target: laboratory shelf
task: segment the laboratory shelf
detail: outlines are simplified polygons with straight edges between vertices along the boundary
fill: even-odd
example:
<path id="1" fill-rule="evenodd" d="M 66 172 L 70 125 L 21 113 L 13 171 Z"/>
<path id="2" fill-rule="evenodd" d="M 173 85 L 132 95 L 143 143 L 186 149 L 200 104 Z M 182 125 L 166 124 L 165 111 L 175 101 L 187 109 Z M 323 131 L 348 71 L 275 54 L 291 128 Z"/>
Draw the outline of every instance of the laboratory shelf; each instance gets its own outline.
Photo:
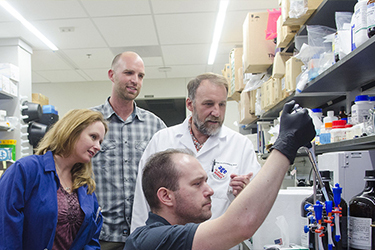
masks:
<path id="1" fill-rule="evenodd" d="M 12 99 L 16 97 L 14 96 L 13 95 L 3 91 L 0 91 L 0 99 Z"/>
<path id="2" fill-rule="evenodd" d="M 279 113 L 282 109 L 285 103 L 291 100 L 295 100 L 300 106 L 308 108 L 315 108 L 326 107 L 340 101 L 345 100 L 347 93 L 360 88 L 364 90 L 371 88 L 375 86 L 375 72 L 374 68 L 375 62 L 375 57 L 371 56 L 375 54 L 375 36 L 374 36 L 342 59 L 333 65 L 307 84 L 306 88 L 299 94 L 294 93 L 263 114 L 260 119 L 272 117 L 278 117 Z M 306 25 L 322 25 L 335 28 L 335 12 L 342 11 L 348 11 L 353 12 L 354 6 L 357 2 L 356 0 L 325 0 L 314 13 L 302 28 L 300 29 L 299 34 L 303 35 L 306 29 Z"/>
<path id="3" fill-rule="evenodd" d="M 349 140 L 346 140 L 338 142 L 328 143 L 330 144 L 316 145 L 315 148 L 315 154 L 317 155 L 330 152 L 347 151 L 366 150 L 370 150 L 375 149 L 375 135 L 371 135 L 369 136 L 365 136 Z M 297 153 L 297 157 L 306 156 L 308 156 L 307 155 L 306 151 L 302 148 L 300 148 Z M 262 159 L 267 159 L 270 153 L 266 153 L 262 155 L 261 156 Z"/>
<path id="4" fill-rule="evenodd" d="M 316 154 L 320 154 L 328 152 L 346 151 L 361 150 L 366 150 L 375 149 L 375 135 L 371 135 L 369 136 L 365 136 L 358 138 L 338 142 L 328 143 L 330 144 L 316 145 L 315 150 Z"/>
<path id="5" fill-rule="evenodd" d="M 317 9 L 306 22 L 301 28 L 297 34 L 298 35 L 307 35 L 306 25 L 322 25 L 336 29 L 335 12 L 354 12 L 354 7 L 358 0 L 324 0 Z"/>
<path id="6" fill-rule="evenodd" d="M 374 85 L 375 79 L 375 72 L 374 68 L 375 62 L 375 40 L 375 36 L 374 36 L 339 61 L 323 72 L 313 80 L 309 82 L 307 86 L 303 91 L 303 93 L 316 92 L 349 92 L 362 87 L 366 87 L 366 85 Z"/>
<path id="7" fill-rule="evenodd" d="M 273 107 L 264 113 L 260 118 L 261 119 L 271 118 L 271 117 L 275 118 L 279 116 L 279 113 L 282 109 L 285 103 L 294 100 L 301 106 L 299 107 L 308 108 L 319 108 L 325 105 L 331 104 L 336 100 L 340 100 L 345 99 L 347 93 L 343 92 L 337 92 L 333 93 L 329 92 L 309 93 L 303 92 L 299 94 L 293 94 L 278 103 Z"/>

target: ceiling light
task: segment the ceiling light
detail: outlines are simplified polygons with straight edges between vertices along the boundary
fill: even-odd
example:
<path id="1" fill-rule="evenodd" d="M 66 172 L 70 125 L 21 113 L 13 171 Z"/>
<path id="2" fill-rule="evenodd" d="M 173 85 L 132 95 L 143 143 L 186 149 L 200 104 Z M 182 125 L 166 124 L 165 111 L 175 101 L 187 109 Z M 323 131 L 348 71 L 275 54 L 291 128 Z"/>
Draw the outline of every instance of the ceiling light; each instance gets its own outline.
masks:
<path id="1" fill-rule="evenodd" d="M 218 14 L 216 20 L 215 28 L 212 42 L 209 55 L 208 61 L 208 65 L 212 65 L 214 63 L 218 47 L 218 44 L 221 36 L 222 30 L 224 24 L 226 13 L 227 8 L 229 3 L 229 0 L 221 0 Z"/>
<path id="2" fill-rule="evenodd" d="M 59 49 L 50 41 L 39 31 L 31 24 L 18 12 L 4 0 L 0 0 L 0 5 L 12 15 L 17 19 L 36 36 L 44 43 L 50 48 L 54 51 L 56 51 Z"/>
<path id="3" fill-rule="evenodd" d="M 158 68 L 159 72 L 169 72 L 173 69 L 170 67 L 160 67 Z"/>

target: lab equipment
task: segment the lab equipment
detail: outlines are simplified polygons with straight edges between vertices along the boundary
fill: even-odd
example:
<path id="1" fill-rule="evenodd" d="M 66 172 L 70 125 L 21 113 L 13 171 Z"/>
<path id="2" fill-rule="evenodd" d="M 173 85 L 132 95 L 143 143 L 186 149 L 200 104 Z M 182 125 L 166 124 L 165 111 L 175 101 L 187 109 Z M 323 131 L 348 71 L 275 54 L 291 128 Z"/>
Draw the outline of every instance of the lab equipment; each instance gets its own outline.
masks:
<path id="1" fill-rule="evenodd" d="M 375 150 L 366 150 L 362 151 L 345 151 L 325 153 L 317 156 L 320 170 L 329 170 L 333 172 L 333 183 L 339 183 L 342 188 L 342 198 L 347 201 L 350 201 L 352 197 L 360 193 L 363 189 L 363 178 L 365 170 L 369 170 L 374 169 L 375 163 Z"/>

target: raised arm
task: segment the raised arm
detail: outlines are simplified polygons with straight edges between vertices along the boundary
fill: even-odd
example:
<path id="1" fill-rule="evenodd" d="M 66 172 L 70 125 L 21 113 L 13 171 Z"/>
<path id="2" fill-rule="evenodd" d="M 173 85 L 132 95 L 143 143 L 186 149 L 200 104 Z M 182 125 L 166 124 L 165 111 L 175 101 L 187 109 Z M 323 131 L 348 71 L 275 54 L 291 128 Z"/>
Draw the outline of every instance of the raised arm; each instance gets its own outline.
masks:
<path id="1" fill-rule="evenodd" d="M 262 168 L 257 175 L 236 198 L 229 207 L 225 214 L 215 220 L 207 221 L 199 225 L 194 238 L 192 249 L 228 249 L 251 237 L 261 225 L 268 214 L 277 196 L 280 187 L 286 172 L 289 166 L 293 162 L 299 147 L 307 144 L 315 137 L 315 129 L 306 109 L 300 110 L 296 112 L 292 112 L 294 105 L 294 100 L 284 105 L 280 126 L 280 134 L 273 147 L 273 150 Z"/>

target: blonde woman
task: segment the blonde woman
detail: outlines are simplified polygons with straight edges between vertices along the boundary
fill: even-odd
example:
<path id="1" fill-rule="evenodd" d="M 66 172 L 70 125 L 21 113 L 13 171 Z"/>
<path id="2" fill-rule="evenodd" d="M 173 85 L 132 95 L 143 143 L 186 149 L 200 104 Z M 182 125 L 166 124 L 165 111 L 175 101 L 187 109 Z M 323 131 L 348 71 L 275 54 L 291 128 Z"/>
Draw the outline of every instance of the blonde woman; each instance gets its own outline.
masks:
<path id="1" fill-rule="evenodd" d="M 34 155 L 25 157 L 17 161 L 5 171 L 0 181 L 0 249 L 100 249 L 99 241 L 98 239 L 103 222 L 99 206 L 94 192 L 95 186 L 91 164 L 92 157 L 100 150 L 100 146 L 108 129 L 107 124 L 100 112 L 84 109 L 77 109 L 69 112 L 50 129 L 41 141 Z"/>

